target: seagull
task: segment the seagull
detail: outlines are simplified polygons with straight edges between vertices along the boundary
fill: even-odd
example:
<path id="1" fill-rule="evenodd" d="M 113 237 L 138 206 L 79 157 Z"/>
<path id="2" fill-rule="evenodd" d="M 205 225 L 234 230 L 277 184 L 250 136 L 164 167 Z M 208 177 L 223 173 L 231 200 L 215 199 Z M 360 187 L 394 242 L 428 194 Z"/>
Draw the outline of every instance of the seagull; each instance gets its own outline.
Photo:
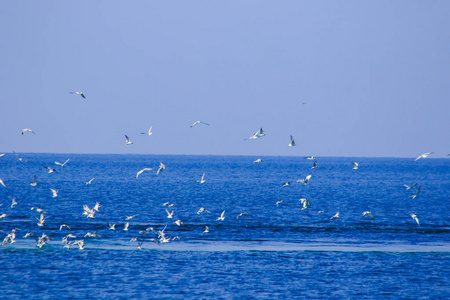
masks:
<path id="1" fill-rule="evenodd" d="M 421 187 L 420 185 L 415 195 L 411 196 L 413 200 L 414 199 L 415 199 L 418 195 L 421 189 Z"/>
<path id="2" fill-rule="evenodd" d="M 419 220 L 418 220 L 417 216 L 413 213 L 410 212 L 411 217 L 416 221 L 419 226 L 420 226 Z"/>
<path id="3" fill-rule="evenodd" d="M 415 185 L 409 186 L 405 184 L 403 185 L 405 186 L 407 190 L 409 190 L 415 187 L 416 185 L 417 187 L 417 183 L 413 184 Z"/>
<path id="4" fill-rule="evenodd" d="M 222 221 L 226 218 L 224 216 L 225 210 L 221 213 L 220 217 L 218 217 L 216 221 L 220 221 L 218 220 Z"/>
<path id="5" fill-rule="evenodd" d="M 100 202 L 96 202 L 95 207 L 94 205 L 93 210 L 98 212 L 100 207 L 102 206 L 98 203 Z"/>
<path id="6" fill-rule="evenodd" d="M 32 232 L 28 232 L 22 237 L 27 238 L 29 237 L 35 233 L 37 232 L 33 231 Z"/>
<path id="7" fill-rule="evenodd" d="M 84 237 L 86 238 L 87 237 L 101 237 L 97 235 L 97 233 L 100 229 L 96 230 L 95 232 L 91 233 L 92 232 L 87 232 Z"/>
<path id="8" fill-rule="evenodd" d="M 142 250 L 142 246 L 144 242 L 145 241 L 142 241 L 138 243 L 137 248 L 141 250 Z"/>
<path id="9" fill-rule="evenodd" d="M 124 225 L 124 229 L 122 230 L 127 231 L 128 231 L 130 223 L 129 225 L 129 222 L 128 222 Z"/>
<path id="10" fill-rule="evenodd" d="M 297 181 L 297 182 L 301 182 L 306 185 L 306 183 L 307 185 L 312 175 L 307 175 L 306 178 L 298 180 Z"/>
<path id="11" fill-rule="evenodd" d="M 17 157 L 19 160 L 19 161 L 24 162 L 30 162 L 28 160 L 24 159 L 18 155 L 14 150 L 13 152 Z"/>
<path id="12" fill-rule="evenodd" d="M 353 168 L 353 170 L 357 170 L 359 166 L 357 162 L 352 162 Z"/>
<path id="13" fill-rule="evenodd" d="M 259 129 L 261 130 L 258 130 L 255 134 L 250 137 L 246 139 L 243 140 L 254 139 L 255 139 L 263 137 L 265 134 L 262 128 Z"/>
<path id="14" fill-rule="evenodd" d="M 94 176 L 93 178 L 89 180 L 89 181 L 84 184 L 89 185 L 90 185 L 95 178 Z"/>
<path id="15" fill-rule="evenodd" d="M 258 159 L 253 162 L 256 163 L 261 163 L 262 161 L 261 157 L 260 159 L 259 157 Z"/>
<path id="16" fill-rule="evenodd" d="M 302 209 L 300 210 L 303 210 L 309 207 L 310 205 L 309 201 L 305 198 L 301 198 L 300 201 L 302 205 Z"/>
<path id="17" fill-rule="evenodd" d="M 0 215 L 0 220 L 10 215 L 7 215 L 9 214 L 4 213 Z"/>
<path id="18" fill-rule="evenodd" d="M 96 210 L 92 209 L 90 209 L 87 205 L 83 205 L 83 211 L 84 209 L 83 215 L 86 215 L 87 218 L 95 218 L 95 214 Z"/>
<path id="19" fill-rule="evenodd" d="M 45 221 L 45 217 L 43 213 L 41 213 L 40 217 L 35 219 L 38 221 L 37 225 L 39 226 L 43 226 Z"/>
<path id="20" fill-rule="evenodd" d="M 86 99 L 86 98 L 83 92 L 68 92 L 72 94 L 77 94 L 81 96 L 82 98 Z"/>
<path id="21" fill-rule="evenodd" d="M 4 156 L 6 153 L 2 153 L 1 155 L 0 153 L 0 157 Z"/>
<path id="22" fill-rule="evenodd" d="M 339 211 L 332 217 L 331 218 L 331 219 L 335 219 L 339 217 Z"/>
<path id="23" fill-rule="evenodd" d="M 197 182 L 202 183 L 206 182 L 205 181 L 204 177 L 205 175 L 205 174 L 204 172 L 201 178 L 201 180 L 197 180 Z"/>
<path id="24" fill-rule="evenodd" d="M 368 216 L 372 219 L 374 219 L 374 218 L 370 211 L 364 211 L 362 217 Z"/>
<path id="25" fill-rule="evenodd" d="M 172 209 L 172 212 L 169 212 L 166 208 L 165 210 L 167 213 L 167 218 L 172 218 L 173 216 L 174 211 Z"/>
<path id="26" fill-rule="evenodd" d="M 205 225 L 205 229 L 204 229 L 203 233 L 209 233 L 209 227 Z"/>
<path id="27" fill-rule="evenodd" d="M 247 213 L 241 213 L 236 217 L 236 221 L 237 220 L 244 215 L 250 215 Z"/>
<path id="28" fill-rule="evenodd" d="M 191 125 L 190 124 L 190 128 L 191 128 L 197 125 L 198 124 L 211 125 L 202 121 L 197 121 L 195 122 Z"/>
<path id="29" fill-rule="evenodd" d="M 134 143 L 132 142 L 131 142 L 127 135 L 125 135 L 126 141 L 126 145 L 130 145 Z"/>
<path id="30" fill-rule="evenodd" d="M 304 157 L 304 159 L 313 160 L 315 160 L 315 157 L 313 156 L 306 156 L 308 157 Z"/>
<path id="31" fill-rule="evenodd" d="M 175 205 L 168 202 L 166 202 L 162 205 L 164 206 L 171 207 Z"/>
<path id="32" fill-rule="evenodd" d="M 183 221 L 182 223 L 181 220 L 176 220 L 174 223 L 179 226 L 183 225 Z"/>
<path id="33" fill-rule="evenodd" d="M 67 159 L 64 163 L 60 163 L 56 161 L 55 160 L 55 164 L 60 165 L 62 167 L 64 167 L 66 164 L 70 159 L 71 158 Z"/>
<path id="34" fill-rule="evenodd" d="M 68 225 L 64 224 L 60 225 L 59 231 L 60 230 L 61 231 L 64 227 L 68 229 L 68 230 L 72 230 L 71 229 Z"/>
<path id="35" fill-rule="evenodd" d="M 206 210 L 204 209 L 206 208 L 201 207 L 197 212 L 197 214 L 204 213 L 202 212 L 206 212 L 210 213 L 210 211 Z"/>
<path id="36" fill-rule="evenodd" d="M 56 198 L 58 195 L 59 189 L 57 190 L 50 188 L 51 192 L 52 190 L 53 198 Z"/>
<path id="37" fill-rule="evenodd" d="M 136 176 L 136 180 L 137 180 L 139 175 L 145 171 L 149 171 L 154 169 L 152 168 L 145 168 L 137 172 Z"/>
<path id="38" fill-rule="evenodd" d="M 3 187 L 7 187 L 6 186 L 3 181 L 4 180 L 0 179 L 0 183 Z"/>
<path id="39" fill-rule="evenodd" d="M 32 183 L 30 183 L 30 186 L 34 186 L 33 187 L 37 186 L 36 174 L 35 176 L 34 174 L 34 179 Z"/>
<path id="40" fill-rule="evenodd" d="M 12 208 L 16 205 L 19 203 L 17 202 L 15 197 L 13 197 L 11 207 Z"/>
<path id="41" fill-rule="evenodd" d="M 78 240 L 74 242 L 73 241 L 73 245 L 78 245 L 80 250 L 83 250 L 84 248 L 84 240 Z"/>
<path id="42" fill-rule="evenodd" d="M 24 128 L 21 132 L 21 135 L 24 135 L 24 133 L 29 132 L 33 133 L 34 134 L 36 133 L 32 130 L 28 128 Z"/>
<path id="43" fill-rule="evenodd" d="M 47 169 L 49 174 L 55 172 L 56 170 L 50 167 L 45 166 L 43 167 Z"/>
<path id="44" fill-rule="evenodd" d="M 143 132 L 140 134 L 144 134 L 149 136 L 152 135 L 152 126 L 151 125 L 149 129 L 147 132 Z"/>
<path id="45" fill-rule="evenodd" d="M 296 146 L 296 144 L 291 134 L 290 137 L 290 142 L 288 146 L 293 147 L 291 146 Z"/>
<path id="46" fill-rule="evenodd" d="M 115 230 L 115 225 L 117 224 L 108 224 L 109 228 L 109 230 Z"/>
<path id="47" fill-rule="evenodd" d="M 140 214 L 134 214 L 136 215 L 128 216 L 126 215 L 125 217 L 127 218 L 124 220 L 129 220 L 139 215 Z"/>
<path id="48" fill-rule="evenodd" d="M 415 161 L 416 161 L 421 158 L 425 158 L 430 155 L 436 152 L 432 152 L 430 153 L 424 153 L 420 155 L 420 156 L 415 159 Z"/>
<path id="49" fill-rule="evenodd" d="M 318 166 L 317 161 L 314 161 L 313 165 L 311 169 L 317 168 Z"/>
<path id="50" fill-rule="evenodd" d="M 275 203 L 277 204 L 275 205 L 279 206 L 279 204 L 280 204 L 284 201 L 281 199 Z"/>
<path id="51" fill-rule="evenodd" d="M 157 171 L 157 175 L 164 169 L 166 168 L 166 165 L 162 162 L 160 162 L 160 165 L 158 170 Z"/>
<path id="52" fill-rule="evenodd" d="M 290 182 L 286 182 L 280 185 L 283 186 L 281 187 L 288 186 L 290 185 Z"/>

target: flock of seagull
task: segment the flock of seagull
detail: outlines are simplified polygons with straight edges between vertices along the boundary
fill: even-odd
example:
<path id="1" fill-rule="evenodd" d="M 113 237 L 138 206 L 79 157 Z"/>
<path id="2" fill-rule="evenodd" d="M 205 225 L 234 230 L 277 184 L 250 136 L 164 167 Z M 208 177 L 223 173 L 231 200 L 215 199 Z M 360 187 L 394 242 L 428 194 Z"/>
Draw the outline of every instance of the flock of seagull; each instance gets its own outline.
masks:
<path id="1" fill-rule="evenodd" d="M 65 248 L 69 249 L 73 246 L 77 247 L 82 250 L 85 245 L 84 238 L 100 237 L 97 233 L 100 229 L 94 232 L 87 232 L 84 237 L 79 239 L 74 235 L 70 233 L 63 237 L 62 242 Z M 167 225 L 162 230 L 156 230 L 150 227 L 140 231 L 140 235 L 146 235 L 152 233 L 156 235 L 149 240 L 159 245 L 180 238 L 167 236 L 165 232 Z M 91 209 L 88 205 L 83 205 L 83 215 L 87 218 L 95 218 L 95 214 L 100 211 L 101 206 L 98 201 Z M 36 219 L 36 225 L 40 227 L 44 226 L 46 219 L 46 213 L 44 209 L 40 207 L 32 207 L 31 210 L 35 210 L 39 215 Z M 17 232 L 20 228 L 14 228 L 11 232 L 6 235 L 0 245 L 11 244 L 15 242 Z M 44 233 L 39 237 L 35 238 L 37 247 L 40 248 L 53 239 Z M 259 139 L 265 136 L 264 128 L 261 128 L 245 140 Z M 173 219 L 174 210 L 168 210 L 174 205 L 168 202 L 162 205 L 166 207 L 165 211 L 168 219 Z M 404 185 L 407 191 L 417 187 L 416 193 L 411 196 L 413 200 L 419 195 L 421 188 L 417 183 L 411 186 Z M 123 227 L 123 231 L 128 231 L 130 224 L 128 221 L 140 214 L 125 216 L 125 223 Z M 310 207 L 310 202 L 305 198 L 299 199 L 302 211 Z M 154 169 L 146 167 L 137 172 L 135 177 L 136 181 L 143 172 L 154 171 Z M 314 156 L 308 156 L 303 159 L 315 161 L 310 169 L 314 169 L 318 167 L 317 161 Z M 304 178 L 296 181 L 299 183 L 308 184 L 313 175 L 309 175 Z M 138 242 L 137 248 L 141 249 L 141 247 L 144 241 L 139 237 L 135 237 L 130 240 Z M 52 198 L 58 198 L 59 189 L 50 188 Z M 366 218 L 375 219 L 370 211 L 364 211 L 361 217 Z M 160 174 L 166 167 L 165 163 L 161 162 L 155 174 Z M 36 134 L 31 128 L 25 128 L 21 131 L 21 135 L 28 133 Z M 211 124 L 201 121 L 196 121 L 189 127 L 193 127 L 200 124 L 207 126 Z M 220 222 L 225 220 L 225 209 L 217 218 L 216 221 Z M 415 160 L 425 158 L 434 153 L 434 152 L 420 154 Z M 55 164 L 63 168 L 69 163 L 70 158 L 63 163 L 55 161 Z M 420 226 L 419 220 L 416 214 L 410 212 L 411 218 Z M 195 181 L 201 184 L 206 183 L 205 172 L 202 177 Z M 62 224 L 58 230 L 71 230 L 68 224 Z M 152 136 L 152 125 L 147 131 L 140 133 L 148 136 Z M 128 146 L 134 144 L 125 134 L 125 145 Z M 296 146 L 294 138 L 290 135 L 289 147 Z M 29 231 L 22 237 L 27 238 L 32 236 L 37 232 L 33 231 Z M 202 207 L 197 212 L 197 214 L 209 213 L 211 212 Z M 52 173 L 57 170 L 49 166 L 44 166 L 48 173 Z M 71 92 L 69 93 L 80 95 L 83 99 L 87 99 L 83 92 Z M 33 188 L 37 186 L 36 175 L 30 184 Z M 14 197 L 11 204 L 11 209 L 19 204 Z M 29 162 L 17 154 L 13 151 L 20 162 Z M 359 166 L 357 162 L 352 162 L 353 170 L 358 170 Z M 338 210 L 331 218 L 331 220 L 339 218 L 340 214 Z M 184 225 L 182 221 L 177 219 L 173 223 L 179 226 Z M 86 185 L 91 185 L 96 177 L 92 177 L 89 181 L 85 182 Z M 108 224 L 109 230 L 115 230 L 116 224 Z M 0 221 L 10 215 L 4 213 L 0 215 Z M 209 233 L 209 227 L 205 226 L 203 233 Z M 249 213 L 241 213 L 235 218 L 237 219 Z M 5 183 L 0 177 L 0 185 L 6 187 Z M 281 183 L 282 187 L 290 185 L 290 182 Z M 258 158 L 254 163 L 262 163 L 262 159 Z M 282 199 L 276 202 L 276 206 L 282 203 Z M 0 157 L 4 156 L 7 153 L 2 153 Z"/>

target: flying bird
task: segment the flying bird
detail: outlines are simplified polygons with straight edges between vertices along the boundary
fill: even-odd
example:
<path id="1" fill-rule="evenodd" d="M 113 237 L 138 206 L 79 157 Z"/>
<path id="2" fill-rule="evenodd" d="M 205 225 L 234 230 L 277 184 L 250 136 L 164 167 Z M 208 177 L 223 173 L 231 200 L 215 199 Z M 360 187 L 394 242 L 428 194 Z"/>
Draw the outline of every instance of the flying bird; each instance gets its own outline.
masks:
<path id="1" fill-rule="evenodd" d="M 205 209 L 206 208 L 201 207 L 197 212 L 197 214 L 200 214 L 204 212 L 210 213 L 211 212 Z"/>
<path id="2" fill-rule="evenodd" d="M 43 167 L 47 169 L 49 174 L 55 172 L 56 170 L 50 167 L 46 166 Z"/>
<path id="3" fill-rule="evenodd" d="M 288 186 L 290 185 L 290 182 L 286 182 L 280 185 L 283 186 L 281 187 Z"/>
<path id="4" fill-rule="evenodd" d="M 317 168 L 318 166 L 317 161 L 314 161 L 313 165 L 311 169 Z"/>
<path id="5" fill-rule="evenodd" d="M 302 179 L 296 181 L 299 182 L 301 182 L 306 185 L 306 183 L 307 185 L 309 181 L 312 176 L 313 175 L 307 175 L 306 178 Z"/>
<path id="6" fill-rule="evenodd" d="M 421 158 L 425 158 L 430 155 L 436 152 L 432 152 L 430 153 L 424 153 L 420 155 L 420 156 L 415 159 L 415 161 L 416 161 Z"/>
<path id="7" fill-rule="evenodd" d="M 243 140 L 254 139 L 260 138 L 264 136 L 265 136 L 265 134 L 262 128 L 259 129 L 261 130 L 258 130 L 255 134 L 250 137 L 246 139 Z"/>
<path id="8" fill-rule="evenodd" d="M 137 172 L 136 176 L 136 180 L 137 180 L 139 175 L 143 173 L 145 171 L 153 170 L 153 168 L 145 168 Z"/>
<path id="9" fill-rule="evenodd" d="M 71 158 L 67 159 L 64 163 L 62 163 L 55 161 L 55 164 L 60 165 L 62 167 L 64 167 L 70 159 Z"/>
<path id="10" fill-rule="evenodd" d="M 253 162 L 256 163 L 261 163 L 262 161 L 261 157 L 260 159 L 259 157 L 258 159 Z"/>
<path id="11" fill-rule="evenodd" d="M 245 215 L 250 215 L 247 213 L 241 213 L 236 217 L 236 221 L 237 220 L 241 217 Z"/>
<path id="12" fill-rule="evenodd" d="M 56 190 L 52 188 L 50 188 L 51 191 L 53 195 L 53 198 L 56 198 L 58 195 L 59 190 L 60 189 Z"/>
<path id="13" fill-rule="evenodd" d="M 163 162 L 160 162 L 160 165 L 158 170 L 157 171 L 157 175 L 163 170 L 167 167 L 166 166 Z"/>
<path id="14" fill-rule="evenodd" d="M 291 146 L 296 146 L 296 144 L 291 134 L 290 137 L 290 142 L 288 146 L 293 147 Z"/>
<path id="15" fill-rule="evenodd" d="M 89 180 L 89 181 L 84 184 L 89 185 L 90 185 L 95 178 L 94 176 L 93 178 Z"/>
<path id="16" fill-rule="evenodd" d="M 28 160 L 24 159 L 18 155 L 14 150 L 13 152 L 17 157 L 19 160 L 19 161 L 24 162 L 30 162 Z"/>
<path id="17" fill-rule="evenodd" d="M 34 134 L 36 133 L 32 130 L 33 129 L 25 128 L 21 131 L 21 135 L 24 135 L 26 132 L 30 132 Z"/>
<path id="18" fill-rule="evenodd" d="M 0 157 L 4 156 L 6 153 L 2 153 L 1 155 L 0 153 Z"/>
<path id="19" fill-rule="evenodd" d="M 86 98 L 83 92 L 77 92 L 79 91 L 75 92 L 68 92 L 71 94 L 77 94 L 81 96 L 82 98 L 86 99 Z"/>
<path id="20" fill-rule="evenodd" d="M 195 122 L 191 125 L 190 124 L 190 128 L 191 128 L 197 125 L 198 124 L 211 125 L 202 121 L 197 121 Z"/>
<path id="21" fill-rule="evenodd" d="M 313 156 L 306 156 L 308 157 L 304 157 L 304 159 L 313 160 L 315 160 L 315 157 Z"/>
<path id="22" fill-rule="evenodd" d="M 167 214 L 167 218 L 173 218 L 173 214 L 174 212 L 172 209 L 172 212 L 169 212 L 166 208 L 165 210 Z"/>
<path id="23" fill-rule="evenodd" d="M 129 220 L 139 215 L 140 214 L 134 214 L 136 215 L 128 216 L 126 214 L 125 218 L 126 216 L 126 220 Z"/>
<path id="24" fill-rule="evenodd" d="M 12 208 L 19 203 L 17 202 L 15 196 L 12 200 L 11 208 Z"/>
<path id="25" fill-rule="evenodd" d="M 221 213 L 220 217 L 217 218 L 216 221 L 220 221 L 218 220 L 222 221 L 226 218 L 224 216 L 225 210 Z"/>
<path id="26" fill-rule="evenodd" d="M 147 132 L 143 132 L 140 134 L 144 134 L 148 136 L 152 135 L 152 126 L 151 125 L 149 129 Z"/>
<path id="27" fill-rule="evenodd" d="M 206 182 L 205 181 L 204 177 L 205 175 L 205 174 L 204 172 L 200 180 L 197 180 L 197 182 L 202 183 Z"/>
<path id="28" fill-rule="evenodd" d="M 339 218 L 340 214 L 339 211 L 332 217 L 330 218 L 333 219 Z"/>
<path id="29" fill-rule="evenodd" d="M 413 198 L 411 199 L 415 199 L 418 195 L 421 189 L 421 186 L 419 186 L 417 191 L 415 195 L 411 196 Z"/>
<path id="30" fill-rule="evenodd" d="M 356 162 L 352 162 L 353 168 L 353 170 L 357 170 L 359 167 L 358 163 Z"/>
<path id="31" fill-rule="evenodd" d="M 126 145 L 130 145 L 134 143 L 133 142 L 132 143 L 127 135 L 125 135 L 126 141 Z"/>
<path id="32" fill-rule="evenodd" d="M 417 183 L 413 184 L 415 185 L 409 186 L 405 184 L 404 185 L 406 188 L 406 190 L 409 190 L 415 187 L 416 185 L 417 187 Z"/>
<path id="33" fill-rule="evenodd" d="M 413 213 L 410 212 L 411 217 L 416 221 L 419 226 L 420 226 L 419 220 L 418 220 L 417 216 Z"/>
<path id="34" fill-rule="evenodd" d="M 2 179 L 0 179 L 0 183 L 3 187 L 7 187 L 6 186 Z"/>
<path id="35" fill-rule="evenodd" d="M 279 206 L 279 204 L 280 204 L 284 201 L 281 199 L 275 203 L 277 204 L 275 205 Z"/>
<path id="36" fill-rule="evenodd" d="M 375 219 L 371 213 L 370 211 L 364 211 L 362 216 L 363 218 L 367 216 L 368 216 L 372 219 Z"/>
<path id="37" fill-rule="evenodd" d="M 34 175 L 34 179 L 32 183 L 30 183 L 30 186 L 34 186 L 33 187 L 37 186 L 37 182 L 36 175 Z"/>
<path id="38" fill-rule="evenodd" d="M 300 201 L 302 205 L 302 209 L 300 210 L 303 210 L 309 207 L 310 206 L 310 202 L 305 198 L 301 198 Z"/>

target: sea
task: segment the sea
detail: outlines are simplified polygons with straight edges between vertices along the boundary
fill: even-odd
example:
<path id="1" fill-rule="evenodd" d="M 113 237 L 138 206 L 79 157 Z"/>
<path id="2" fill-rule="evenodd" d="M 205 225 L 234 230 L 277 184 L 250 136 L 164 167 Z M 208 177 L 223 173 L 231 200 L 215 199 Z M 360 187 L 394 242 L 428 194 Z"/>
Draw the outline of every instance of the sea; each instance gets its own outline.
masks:
<path id="1" fill-rule="evenodd" d="M 130 155 L 6 153 L 0 160 L 0 177 L 5 185 L 0 185 L 0 279 L 3 299 L 361 299 L 450 299 L 450 158 L 397 158 L 319 157 L 309 160 L 302 157 L 250 156 Z M 353 162 L 358 162 L 358 169 L 353 169 Z M 51 189 L 58 191 L 55 198 Z M 31 186 L 35 177 L 37 186 Z M 165 165 L 158 173 L 161 163 Z"/>

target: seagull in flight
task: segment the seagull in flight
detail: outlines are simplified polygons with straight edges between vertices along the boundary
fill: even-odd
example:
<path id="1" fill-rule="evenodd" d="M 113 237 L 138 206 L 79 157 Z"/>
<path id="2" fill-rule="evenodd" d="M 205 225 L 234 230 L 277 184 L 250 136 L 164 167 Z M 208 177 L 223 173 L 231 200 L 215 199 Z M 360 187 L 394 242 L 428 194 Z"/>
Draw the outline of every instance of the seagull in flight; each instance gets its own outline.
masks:
<path id="1" fill-rule="evenodd" d="M 3 187 L 7 187 L 6 186 L 2 179 L 0 179 L 0 183 Z"/>
<path id="2" fill-rule="evenodd" d="M 30 162 L 28 160 L 24 159 L 18 155 L 14 150 L 13 152 L 17 157 L 19 160 L 19 161 L 24 162 Z"/>
<path id="3" fill-rule="evenodd" d="M 419 160 L 421 158 L 425 158 L 430 155 L 436 152 L 431 152 L 429 153 L 424 153 L 420 155 L 420 156 L 415 159 L 415 161 Z"/>
<path id="4" fill-rule="evenodd" d="M 162 205 L 165 206 L 170 207 L 174 206 L 174 204 L 167 202 L 166 202 Z"/>
<path id="5" fill-rule="evenodd" d="M 362 217 L 365 218 L 363 217 L 368 216 L 372 219 L 375 219 L 371 213 L 370 211 L 364 211 Z"/>
<path id="6" fill-rule="evenodd" d="M 279 206 L 279 204 L 280 204 L 284 201 L 281 199 L 275 203 L 277 204 L 275 205 Z"/>
<path id="7" fill-rule="evenodd" d="M 420 226 L 419 220 L 418 220 L 417 216 L 413 213 L 410 212 L 411 217 L 416 221 L 419 226 Z"/>
<path id="8" fill-rule="evenodd" d="M 86 99 L 86 98 L 83 92 L 77 92 L 79 91 L 75 92 L 68 92 L 71 94 L 77 94 L 81 96 L 82 98 Z"/>
<path id="9" fill-rule="evenodd" d="M 172 212 L 169 212 L 166 208 L 165 210 L 167 214 L 167 218 L 173 218 L 173 214 L 174 212 L 172 209 Z"/>
<path id="10" fill-rule="evenodd" d="M 415 195 L 411 196 L 413 198 L 411 199 L 415 199 L 418 195 L 421 189 L 421 186 L 419 186 L 417 191 Z"/>
<path id="11" fill-rule="evenodd" d="M 4 156 L 6 153 L 2 153 L 1 155 L 0 153 L 0 157 Z"/>
<path id="12" fill-rule="evenodd" d="M 291 146 L 296 146 L 296 144 L 291 134 L 290 137 L 290 142 L 288 146 L 293 147 Z"/>
<path id="13" fill-rule="evenodd" d="M 353 168 L 353 170 L 357 170 L 359 167 L 358 163 L 356 162 L 352 162 Z"/>
<path id="14" fill-rule="evenodd" d="M 25 128 L 21 131 L 21 135 L 24 135 L 26 132 L 30 132 L 34 134 L 36 133 L 32 130 L 33 129 Z"/>
<path id="15" fill-rule="evenodd" d="M 55 161 L 55 164 L 60 165 L 62 167 L 64 167 L 66 164 L 70 159 L 69 157 L 64 163 L 62 163 Z"/>
<path id="16" fill-rule="evenodd" d="M 281 185 L 282 187 L 287 186 L 291 185 L 290 184 L 290 182 L 286 182 Z"/>
<path id="17" fill-rule="evenodd" d="M 317 161 L 314 161 L 313 165 L 311 169 L 317 168 L 318 166 Z"/>
<path id="18" fill-rule="evenodd" d="M 205 174 L 204 172 L 200 180 L 197 180 L 197 182 L 202 183 L 206 182 L 205 181 L 204 177 L 205 175 Z"/>
<path id="19" fill-rule="evenodd" d="M 143 132 L 140 134 L 144 134 L 148 136 L 152 135 L 152 126 L 151 125 L 149 129 L 147 132 Z"/>
<path id="20" fill-rule="evenodd" d="M 261 157 L 260 159 L 259 157 L 258 159 L 253 162 L 256 163 L 261 163 L 262 161 Z"/>
<path id="21" fill-rule="evenodd" d="M 261 126 L 260 130 L 258 130 L 255 134 L 250 137 L 246 139 L 243 140 L 254 139 L 260 138 L 264 136 L 265 136 L 265 134 Z"/>
<path id="22" fill-rule="evenodd" d="M 339 211 L 332 217 L 330 218 L 333 219 L 339 218 L 340 214 Z"/>
<path id="23" fill-rule="evenodd" d="M 162 162 L 160 162 L 160 165 L 158 170 L 157 171 L 157 175 L 164 169 L 166 168 L 166 165 Z"/>
<path id="24" fill-rule="evenodd" d="M 95 178 L 94 176 L 93 178 L 89 180 L 89 181 L 84 184 L 89 185 L 90 185 Z"/>
<path id="25" fill-rule="evenodd" d="M 190 128 L 191 128 L 197 125 L 198 124 L 211 125 L 208 123 L 206 123 L 202 121 L 198 121 L 194 122 L 191 126 L 190 124 Z"/>
<path id="26" fill-rule="evenodd" d="M 15 197 L 13 197 L 11 207 L 12 208 L 16 205 L 19 203 L 17 202 Z"/>
<path id="27" fill-rule="evenodd" d="M 49 174 L 55 172 L 56 170 L 50 167 L 46 166 L 43 167 L 47 169 Z"/>
<path id="28" fill-rule="evenodd" d="M 143 173 L 145 171 L 153 170 L 153 168 L 145 168 L 137 172 L 136 176 L 136 180 L 137 180 L 139 175 Z"/>
<path id="29" fill-rule="evenodd" d="M 205 209 L 206 208 L 201 207 L 197 212 L 197 214 L 200 214 L 204 212 L 210 213 L 211 212 Z"/>
<path id="30" fill-rule="evenodd" d="M 205 225 L 205 229 L 204 229 L 203 233 L 209 233 L 209 227 Z"/>
<path id="31" fill-rule="evenodd" d="M 301 182 L 306 185 L 306 183 L 307 185 L 309 181 L 312 176 L 313 175 L 307 175 L 306 178 L 302 179 L 296 181 L 299 182 Z"/>
<path id="32" fill-rule="evenodd" d="M 51 191 L 53 195 L 53 198 L 56 198 L 58 195 L 59 190 L 60 189 L 56 190 L 52 188 L 50 188 Z"/>
<path id="33" fill-rule="evenodd" d="M 308 157 L 304 157 L 304 159 L 313 160 L 315 160 L 315 157 L 313 156 L 306 156 Z"/>
<path id="34" fill-rule="evenodd" d="M 221 213 L 220 217 L 218 217 L 216 221 L 220 221 L 218 220 L 222 221 L 226 218 L 224 216 L 225 210 Z"/>
<path id="35" fill-rule="evenodd" d="M 403 185 L 405 186 L 407 190 L 409 190 L 415 187 L 416 185 L 417 187 L 417 183 L 413 184 L 415 185 L 409 186 L 405 184 Z"/>
<path id="36" fill-rule="evenodd" d="M 126 144 L 127 146 L 133 144 L 133 141 L 132 143 L 127 135 L 125 135 L 126 140 Z"/>
<path id="37" fill-rule="evenodd" d="M 30 183 L 30 186 L 34 186 L 33 187 L 37 186 L 37 182 L 36 175 L 34 175 L 34 179 L 32 183 Z"/>
<path id="38" fill-rule="evenodd" d="M 245 215 L 250 215 L 247 213 L 241 213 L 236 217 L 236 221 L 237 220 L 241 217 Z"/>
<path id="39" fill-rule="evenodd" d="M 125 218 L 126 216 L 126 220 L 129 220 L 139 215 L 140 214 L 134 214 L 136 215 L 128 216 L 126 214 Z"/>
<path id="40" fill-rule="evenodd" d="M 309 207 L 310 205 L 309 201 L 305 198 L 301 198 L 300 201 L 302 205 L 302 209 L 300 210 L 303 210 Z"/>

